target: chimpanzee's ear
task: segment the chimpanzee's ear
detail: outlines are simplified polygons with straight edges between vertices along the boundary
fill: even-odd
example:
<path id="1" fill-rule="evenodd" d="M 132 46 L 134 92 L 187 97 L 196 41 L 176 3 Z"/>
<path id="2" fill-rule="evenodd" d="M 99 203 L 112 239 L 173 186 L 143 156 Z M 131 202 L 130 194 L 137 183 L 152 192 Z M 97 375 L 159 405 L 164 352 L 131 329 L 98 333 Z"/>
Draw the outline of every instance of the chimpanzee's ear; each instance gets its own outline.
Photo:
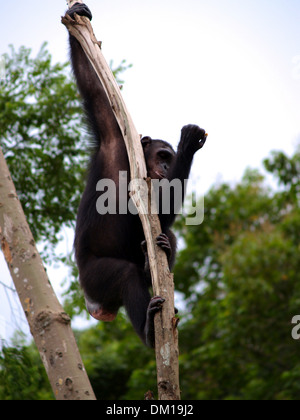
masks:
<path id="1" fill-rule="evenodd" d="M 141 140 L 141 141 L 143 148 L 144 148 L 152 143 L 152 138 L 147 136 L 148 137 L 143 137 Z"/>

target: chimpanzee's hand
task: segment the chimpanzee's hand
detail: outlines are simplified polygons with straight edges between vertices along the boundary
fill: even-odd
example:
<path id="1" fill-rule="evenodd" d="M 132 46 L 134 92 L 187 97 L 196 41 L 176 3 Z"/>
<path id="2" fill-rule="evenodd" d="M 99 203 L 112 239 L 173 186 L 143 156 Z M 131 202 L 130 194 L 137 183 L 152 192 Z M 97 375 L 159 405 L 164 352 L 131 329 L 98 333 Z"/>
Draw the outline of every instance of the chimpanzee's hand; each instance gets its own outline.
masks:
<path id="1" fill-rule="evenodd" d="M 68 15 L 74 19 L 74 15 L 75 13 L 79 15 L 80 16 L 84 16 L 92 20 L 92 14 L 90 10 L 85 4 L 81 3 L 75 3 L 67 12 Z"/>
<path id="2" fill-rule="evenodd" d="M 197 125 L 187 125 L 182 128 L 181 134 L 181 138 L 178 149 L 178 152 L 184 154 L 193 155 L 204 146 L 207 136 L 206 132 Z"/>
<path id="3" fill-rule="evenodd" d="M 169 264 L 172 256 L 172 249 L 169 238 L 166 234 L 161 233 L 156 239 L 156 242 L 159 247 L 166 253 Z M 147 243 L 148 242 L 144 241 L 141 244 L 142 252 L 144 253 L 145 259 L 145 270 L 146 272 L 146 267 L 149 267 L 149 260 L 147 247 Z"/>

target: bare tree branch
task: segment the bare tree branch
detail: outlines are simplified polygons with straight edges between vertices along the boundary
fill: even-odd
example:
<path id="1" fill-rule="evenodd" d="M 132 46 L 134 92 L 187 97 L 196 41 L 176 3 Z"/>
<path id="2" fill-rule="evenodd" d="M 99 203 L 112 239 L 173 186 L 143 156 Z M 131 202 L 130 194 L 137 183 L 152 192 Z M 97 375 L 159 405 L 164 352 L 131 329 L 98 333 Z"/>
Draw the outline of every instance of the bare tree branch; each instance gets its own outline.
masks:
<path id="1" fill-rule="evenodd" d="M 71 327 L 69 316 L 65 313 L 56 296 L 51 286 L 27 222 L 1 148 L 0 146 L 0 243 L 6 261 L 34 339 L 45 367 L 56 399 L 61 400 L 93 400 L 95 397 L 81 359 Z"/>

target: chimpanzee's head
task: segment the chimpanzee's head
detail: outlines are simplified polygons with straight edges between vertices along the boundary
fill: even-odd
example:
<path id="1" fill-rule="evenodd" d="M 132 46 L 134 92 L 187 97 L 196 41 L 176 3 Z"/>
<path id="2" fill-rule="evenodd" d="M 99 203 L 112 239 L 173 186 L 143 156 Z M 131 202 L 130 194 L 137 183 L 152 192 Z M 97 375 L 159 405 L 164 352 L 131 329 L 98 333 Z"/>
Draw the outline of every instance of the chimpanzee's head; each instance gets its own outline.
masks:
<path id="1" fill-rule="evenodd" d="M 148 176 L 152 179 L 162 179 L 166 178 L 169 170 L 176 158 L 176 154 L 174 150 L 170 144 L 164 141 L 160 140 L 154 140 L 149 137 L 145 137 L 141 139 L 142 144 L 147 168 Z"/>

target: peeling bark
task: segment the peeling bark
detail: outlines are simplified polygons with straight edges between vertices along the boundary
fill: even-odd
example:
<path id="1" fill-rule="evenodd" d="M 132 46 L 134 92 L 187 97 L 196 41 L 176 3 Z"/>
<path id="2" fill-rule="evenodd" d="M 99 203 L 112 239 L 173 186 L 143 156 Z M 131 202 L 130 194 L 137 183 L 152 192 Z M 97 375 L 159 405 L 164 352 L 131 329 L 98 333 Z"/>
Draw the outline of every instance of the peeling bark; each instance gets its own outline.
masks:
<path id="1" fill-rule="evenodd" d="M 21 204 L 19 200 L 0 146 L 0 241 L 2 250 L 30 328 L 32 334 L 47 372 L 55 397 L 59 400 L 91 400 L 95 397 L 84 368 L 71 327 L 70 319 L 61 306 L 52 288 L 25 217 Z"/>

